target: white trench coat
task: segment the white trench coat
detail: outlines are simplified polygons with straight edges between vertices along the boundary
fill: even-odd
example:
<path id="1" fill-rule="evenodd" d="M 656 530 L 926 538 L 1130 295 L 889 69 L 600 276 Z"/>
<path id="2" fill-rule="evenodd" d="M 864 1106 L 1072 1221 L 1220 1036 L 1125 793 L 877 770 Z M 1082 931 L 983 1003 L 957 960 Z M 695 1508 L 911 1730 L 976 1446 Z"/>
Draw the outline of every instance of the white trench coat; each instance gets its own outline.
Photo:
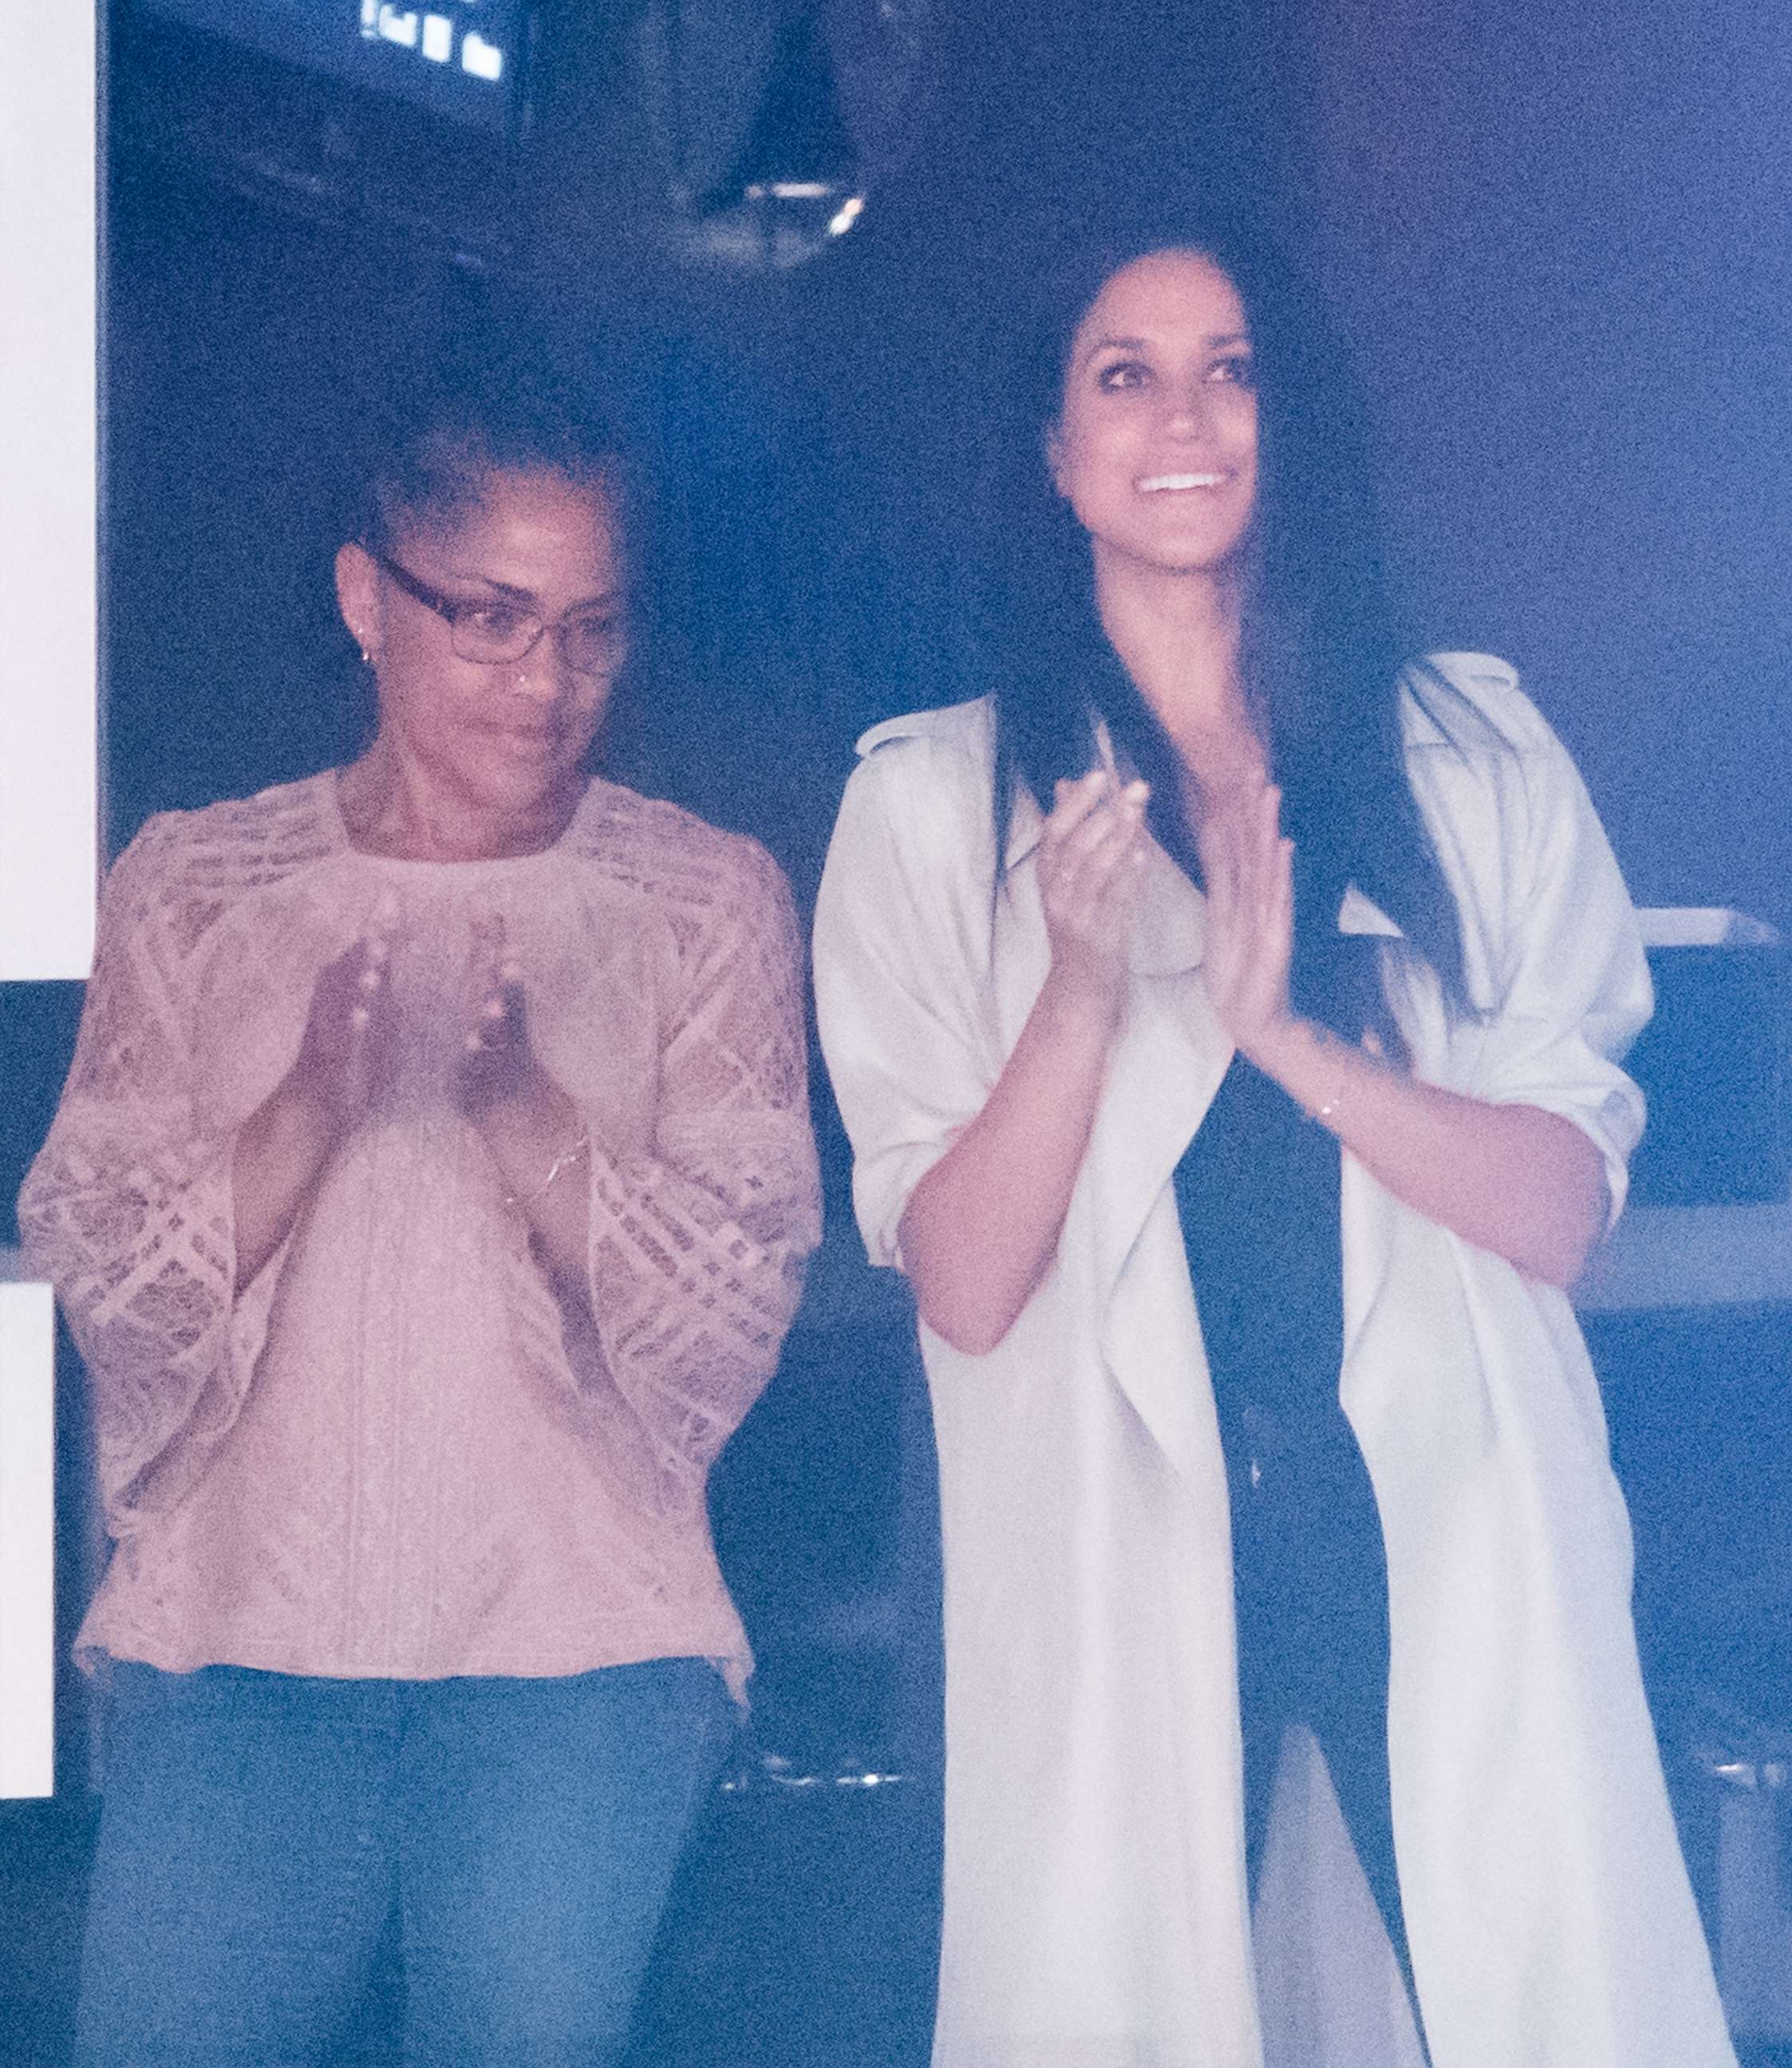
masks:
<path id="1" fill-rule="evenodd" d="M 1259 2068 L 1275 2005 L 1259 2005 L 1245 1889 L 1227 1495 L 1215 1411 L 1171 1179 L 1232 1056 L 1203 987 L 1203 901 L 1165 857 L 1154 852 L 1131 934 L 1130 1002 L 1053 1268 L 1000 1346 L 973 1358 L 922 1329 L 941 1461 L 947 1662 L 946 1907 L 935 2068 Z M 1390 1765 L 1396 1849 L 1412 1959 L 1436 2068 L 1734 2068 L 1640 1684 L 1631 1616 L 1631 1543 L 1594 1379 L 1566 1298 L 1402 1205 L 1346 1154 L 1343 1164 L 1344 1405 L 1370 1469 L 1386 1533 L 1391 1616 Z M 1043 981 L 1049 955 L 1031 861 L 1040 816 L 1024 799 L 1010 835 L 1008 888 L 992 898 L 992 714 L 981 702 L 891 721 L 865 735 L 831 847 L 816 923 L 817 988 L 825 1056 L 856 1154 L 855 1204 L 873 1261 L 898 1264 L 897 1227 L 911 1188 L 986 1101 Z M 1409 766 L 1463 918 L 1474 1016 L 1450 1023 L 1428 979 L 1389 979 L 1418 1074 L 1464 1094 L 1562 1113 L 1602 1150 L 1616 1213 L 1643 1109 L 1618 1061 L 1651 1010 L 1649 980 L 1624 885 L 1577 771 L 1504 662 L 1468 654 L 1436 662 L 1454 694 L 1406 698 Z M 1346 930 L 1394 934 L 1387 918 L 1352 891 L 1338 920 Z M 1332 2068 L 1349 2050 L 1318 2033 L 1286 2068 Z"/>

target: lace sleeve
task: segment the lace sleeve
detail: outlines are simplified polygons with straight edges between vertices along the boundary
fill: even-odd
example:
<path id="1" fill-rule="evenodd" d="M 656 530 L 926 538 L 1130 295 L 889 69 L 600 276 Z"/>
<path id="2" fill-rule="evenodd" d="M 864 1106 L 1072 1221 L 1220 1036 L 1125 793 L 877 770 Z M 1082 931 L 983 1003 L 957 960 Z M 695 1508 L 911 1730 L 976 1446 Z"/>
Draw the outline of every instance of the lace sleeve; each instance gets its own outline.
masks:
<path id="1" fill-rule="evenodd" d="M 750 849 L 754 861 L 731 895 L 715 906 L 692 954 L 690 982 L 664 1040 L 652 1154 L 593 1157 L 589 1258 L 593 1313 L 609 1374 L 655 1440 L 664 1470 L 702 1475 L 772 1374 L 800 1292 L 803 1261 L 820 1237 L 819 1183 L 807 1105 L 801 951 L 788 889 L 771 858 Z"/>
<path id="2" fill-rule="evenodd" d="M 272 1272 L 260 1274 L 259 1297 L 233 1304 L 234 1260 L 229 1167 L 234 1136 L 206 1132 L 196 1115 L 188 1011 L 181 994 L 181 955 L 218 908 L 214 899 L 182 882 L 178 820 L 152 820 L 113 868 L 102 900 L 96 954 L 71 1073 L 47 1138 L 26 1180 L 18 1207 L 22 1245 L 31 1270 L 53 1283 L 88 1371 L 96 1424 L 100 1475 L 110 1529 L 123 1536 L 141 1513 L 171 1504 L 237 1415 Z"/>

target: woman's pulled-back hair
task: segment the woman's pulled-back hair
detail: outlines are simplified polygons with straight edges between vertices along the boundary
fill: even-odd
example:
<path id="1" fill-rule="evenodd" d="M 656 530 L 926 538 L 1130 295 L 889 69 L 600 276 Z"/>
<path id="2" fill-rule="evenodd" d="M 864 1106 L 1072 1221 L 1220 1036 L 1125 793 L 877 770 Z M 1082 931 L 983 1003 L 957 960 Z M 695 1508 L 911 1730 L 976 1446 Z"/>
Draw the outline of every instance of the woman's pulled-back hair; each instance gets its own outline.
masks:
<path id="1" fill-rule="evenodd" d="M 549 474 L 626 501 L 627 468 L 622 438 L 614 421 L 571 384 L 538 347 L 514 337 L 488 336 L 483 329 L 466 337 L 419 377 L 395 379 L 373 421 L 360 468 L 360 488 L 352 534 L 371 550 L 389 551 L 404 531 L 421 523 L 454 521 L 479 503 L 485 481 L 498 472 Z"/>
<path id="2" fill-rule="evenodd" d="M 1336 930 L 1344 890 L 1353 883 L 1392 918 L 1436 975 L 1452 1007 L 1466 1010 L 1459 914 L 1412 792 L 1402 744 L 1401 680 L 1414 681 L 1413 656 L 1388 594 L 1356 387 L 1342 347 L 1313 298 L 1268 241 L 1235 220 L 1159 222 L 1090 246 L 1038 275 L 1037 320 L 1012 393 L 1028 418 L 1008 435 L 1007 478 L 995 485 L 992 677 L 996 714 L 998 853 L 1022 787 L 1049 812 L 1055 781 L 1095 766 L 1098 719 L 1151 785 L 1151 831 L 1191 877 L 1199 878 L 1170 739 L 1109 645 L 1098 617 L 1087 535 L 1047 478 L 1041 434 L 1059 416 L 1071 340 L 1106 280 L 1134 259 L 1161 250 L 1187 250 L 1212 260 L 1236 287 L 1250 324 L 1258 403 L 1257 499 L 1243 565 L 1243 690 L 1283 798 L 1283 828 L 1295 843 L 1296 935 L 1291 982 L 1295 1008 L 1354 1041 L 1368 1025 L 1391 1032 L 1375 960 Z"/>
<path id="3" fill-rule="evenodd" d="M 426 365 L 394 370 L 360 433 L 353 460 L 351 503 L 343 514 L 348 534 L 373 554 L 393 554 L 418 526 L 454 523 L 477 507 L 494 474 L 548 474 L 603 495 L 617 528 L 630 623 L 629 657 L 611 690 L 595 753 L 606 765 L 628 756 L 654 694 L 648 686 L 655 640 L 643 566 L 651 524 L 633 438 L 611 398 L 629 390 L 625 376 L 583 368 L 575 381 L 526 323 L 493 316 L 467 325 Z M 370 738 L 374 719 L 370 710 L 362 715 L 362 731 Z"/>

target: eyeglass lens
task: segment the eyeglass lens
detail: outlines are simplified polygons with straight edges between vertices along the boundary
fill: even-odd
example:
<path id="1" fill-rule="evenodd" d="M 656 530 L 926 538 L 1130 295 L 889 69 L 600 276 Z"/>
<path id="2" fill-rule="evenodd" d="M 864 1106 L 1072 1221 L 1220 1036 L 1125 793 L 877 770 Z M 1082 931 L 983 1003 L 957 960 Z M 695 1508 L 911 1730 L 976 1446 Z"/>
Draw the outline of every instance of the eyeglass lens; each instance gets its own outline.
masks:
<path id="1" fill-rule="evenodd" d="M 619 634 L 619 622 L 614 613 L 586 612 L 549 628 L 535 613 L 496 605 L 458 614 L 451 622 L 452 645 L 461 657 L 486 664 L 510 663 L 526 657 L 545 634 L 559 638 L 566 664 L 577 673 L 603 673 L 613 657 Z"/>

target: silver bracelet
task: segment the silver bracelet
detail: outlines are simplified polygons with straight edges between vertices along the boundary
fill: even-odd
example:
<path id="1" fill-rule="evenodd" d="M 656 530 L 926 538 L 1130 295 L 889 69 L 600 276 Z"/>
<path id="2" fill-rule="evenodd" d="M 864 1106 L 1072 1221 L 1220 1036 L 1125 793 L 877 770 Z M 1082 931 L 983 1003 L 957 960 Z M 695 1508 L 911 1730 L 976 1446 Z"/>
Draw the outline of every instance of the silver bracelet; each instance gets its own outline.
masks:
<path id="1" fill-rule="evenodd" d="M 1348 1076 L 1346 1072 L 1341 1075 L 1336 1089 L 1318 1106 L 1304 1108 L 1309 1119 L 1322 1125 L 1329 1125 L 1346 1102 Z M 1330 1035 L 1323 1035 L 1321 1045 L 1326 1049 L 1344 1049 L 1346 1045 Z"/>
<path id="2" fill-rule="evenodd" d="M 591 1147 L 589 1130 L 582 1127 L 576 1138 L 555 1157 L 543 1181 L 533 1191 L 523 1195 L 506 1191 L 503 1195 L 506 1206 L 513 1209 L 526 1209 L 543 1198 L 564 1171 L 584 1158 Z"/>

